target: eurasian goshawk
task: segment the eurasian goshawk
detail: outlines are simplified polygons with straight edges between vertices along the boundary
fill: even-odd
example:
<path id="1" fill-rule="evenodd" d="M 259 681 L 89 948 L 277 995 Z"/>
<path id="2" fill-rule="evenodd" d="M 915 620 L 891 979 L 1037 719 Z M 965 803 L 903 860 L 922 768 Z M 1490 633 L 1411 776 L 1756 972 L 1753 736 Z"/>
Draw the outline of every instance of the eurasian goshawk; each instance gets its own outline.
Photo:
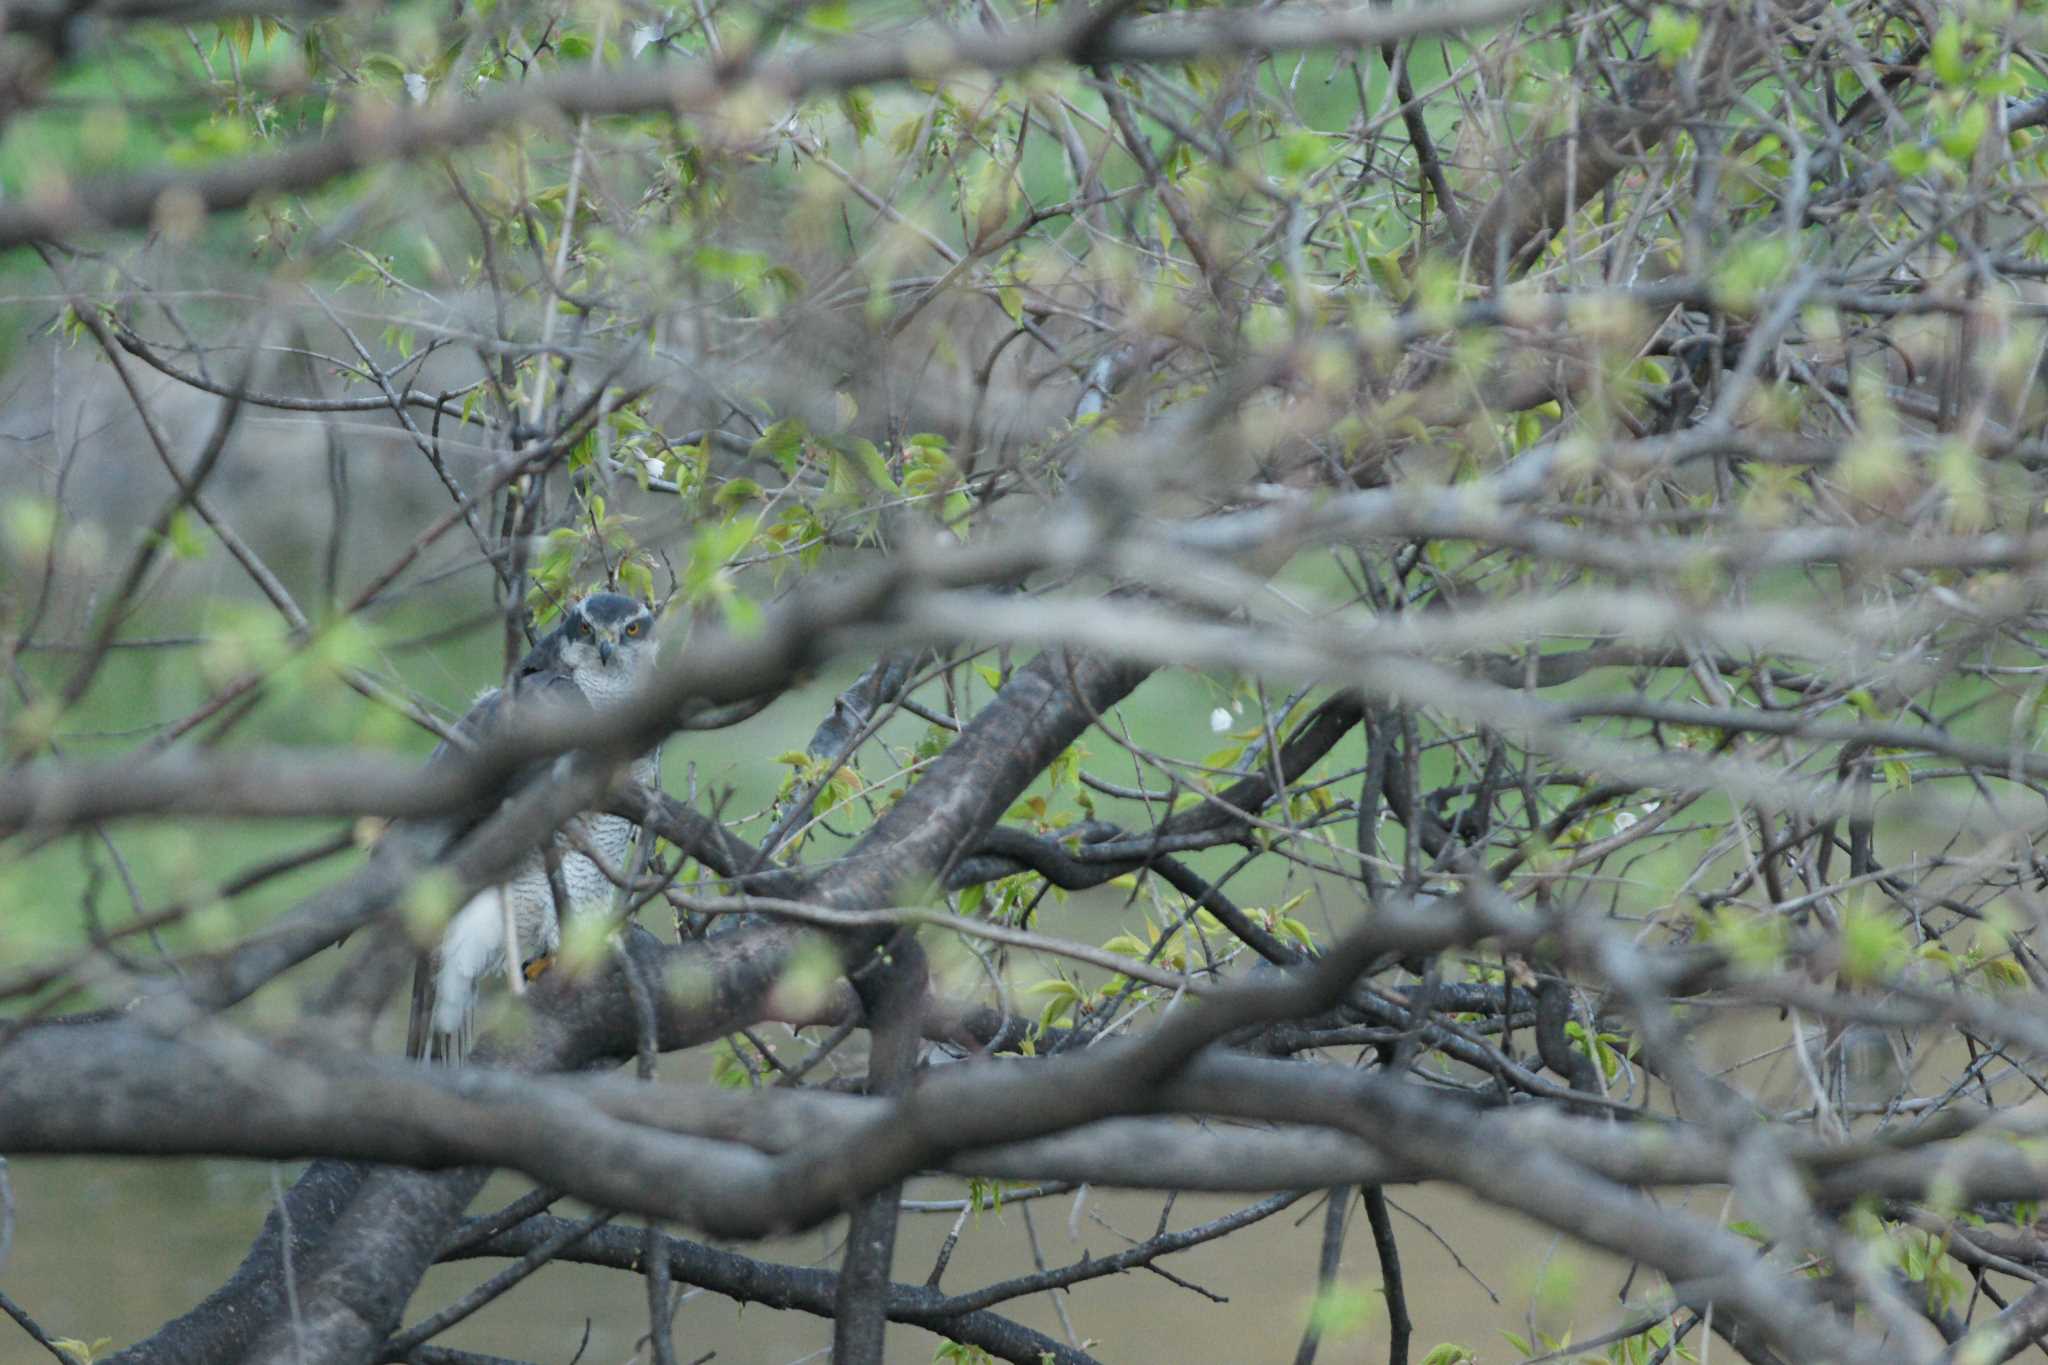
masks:
<path id="1" fill-rule="evenodd" d="M 450 918 L 438 948 L 423 957 L 416 971 L 408 1044 L 410 1055 L 459 1063 L 469 1048 L 478 989 L 492 975 L 552 958 L 563 938 L 543 852 L 536 850 L 516 864 L 504 881 L 475 895 Z M 645 603 L 621 594 L 602 591 L 571 604 L 559 624 L 524 658 L 509 690 L 490 689 L 459 722 L 458 731 L 471 744 L 483 742 L 522 715 L 532 716 L 552 707 L 588 707 L 601 713 L 628 698 L 656 661 L 653 613 Z M 598 866 L 558 835 L 560 872 L 570 914 L 609 909 L 616 885 Z M 599 813 L 580 822 L 589 847 L 621 874 L 630 870 L 636 827 L 626 818 Z M 635 761 L 631 774 L 641 782 L 657 781 L 658 755 L 652 752 Z M 516 935 L 515 955 L 507 962 L 507 925 Z M 527 781 L 544 774 L 553 765 L 540 765 Z"/>

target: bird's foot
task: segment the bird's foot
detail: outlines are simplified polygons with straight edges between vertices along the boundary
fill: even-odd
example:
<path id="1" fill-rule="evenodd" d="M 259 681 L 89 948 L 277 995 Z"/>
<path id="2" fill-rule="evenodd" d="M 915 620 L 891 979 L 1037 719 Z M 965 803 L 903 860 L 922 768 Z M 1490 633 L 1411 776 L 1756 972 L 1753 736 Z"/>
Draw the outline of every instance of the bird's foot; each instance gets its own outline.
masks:
<path id="1" fill-rule="evenodd" d="M 557 957 L 553 954 L 544 954 L 528 960 L 523 964 L 522 973 L 526 981 L 532 982 L 537 980 L 554 965 Z"/>

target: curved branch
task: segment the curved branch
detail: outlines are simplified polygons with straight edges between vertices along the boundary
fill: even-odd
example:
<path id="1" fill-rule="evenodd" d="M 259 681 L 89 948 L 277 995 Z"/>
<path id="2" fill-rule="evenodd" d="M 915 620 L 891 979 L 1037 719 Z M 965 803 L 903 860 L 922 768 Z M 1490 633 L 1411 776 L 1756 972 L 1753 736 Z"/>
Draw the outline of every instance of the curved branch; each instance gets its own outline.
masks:
<path id="1" fill-rule="evenodd" d="M 835 1272 L 771 1263 L 673 1236 L 658 1237 L 675 1281 L 705 1288 L 736 1301 L 830 1317 L 834 1314 L 839 1277 Z M 942 1293 L 925 1287 L 890 1283 L 882 1302 L 888 1320 L 922 1328 L 955 1341 L 975 1346 L 1002 1360 L 1031 1365 L 1050 1360 L 1063 1365 L 1092 1365 L 1092 1356 L 988 1311 L 953 1307 Z M 641 1268 L 642 1235 L 628 1230 L 609 1228 L 590 1233 L 580 1244 L 556 1256 L 557 1260 L 637 1272 Z M 452 1258 L 524 1256 L 559 1233 L 560 1219 L 537 1216 L 462 1251 Z"/>

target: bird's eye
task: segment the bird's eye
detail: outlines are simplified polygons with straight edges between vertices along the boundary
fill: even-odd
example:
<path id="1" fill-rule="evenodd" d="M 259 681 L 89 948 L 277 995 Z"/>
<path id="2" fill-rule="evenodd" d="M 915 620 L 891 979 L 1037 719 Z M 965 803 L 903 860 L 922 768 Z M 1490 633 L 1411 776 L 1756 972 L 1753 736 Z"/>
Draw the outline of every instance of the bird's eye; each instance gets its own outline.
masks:
<path id="1" fill-rule="evenodd" d="M 581 637 L 590 635 L 590 627 L 587 621 L 581 618 L 577 618 L 575 622 L 575 633 Z"/>
<path id="2" fill-rule="evenodd" d="M 629 637 L 633 637 L 638 636 L 641 630 L 641 622 L 635 621 L 628 624 L 625 628 L 625 634 Z"/>

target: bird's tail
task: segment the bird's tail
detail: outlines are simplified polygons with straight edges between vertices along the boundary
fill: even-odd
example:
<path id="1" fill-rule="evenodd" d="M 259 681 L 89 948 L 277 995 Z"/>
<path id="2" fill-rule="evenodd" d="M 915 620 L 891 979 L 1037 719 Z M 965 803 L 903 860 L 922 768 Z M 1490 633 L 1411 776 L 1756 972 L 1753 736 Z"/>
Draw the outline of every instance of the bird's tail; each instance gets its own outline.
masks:
<path id="1" fill-rule="evenodd" d="M 458 1066 L 465 1061 L 473 1033 L 473 1010 L 465 1009 L 454 1029 L 444 1029 L 437 1024 L 437 979 L 441 970 L 436 955 L 422 954 L 416 963 L 411 1010 L 408 1023 L 407 1056 L 435 1065 Z"/>
<path id="2" fill-rule="evenodd" d="M 408 1055 L 435 1063 L 458 1065 L 466 1058 L 474 1028 L 474 1007 L 480 981 L 495 965 L 503 962 L 505 905 L 502 889 L 492 887 L 477 894 L 451 920 L 438 951 L 422 957 L 416 967 L 408 1037 Z"/>
<path id="3" fill-rule="evenodd" d="M 459 1057 L 449 1057 L 444 1038 L 435 1031 L 433 1024 L 435 997 L 435 980 L 438 970 L 436 954 L 421 954 L 416 961 L 406 1047 L 408 1057 L 438 1063 L 460 1061 Z"/>

